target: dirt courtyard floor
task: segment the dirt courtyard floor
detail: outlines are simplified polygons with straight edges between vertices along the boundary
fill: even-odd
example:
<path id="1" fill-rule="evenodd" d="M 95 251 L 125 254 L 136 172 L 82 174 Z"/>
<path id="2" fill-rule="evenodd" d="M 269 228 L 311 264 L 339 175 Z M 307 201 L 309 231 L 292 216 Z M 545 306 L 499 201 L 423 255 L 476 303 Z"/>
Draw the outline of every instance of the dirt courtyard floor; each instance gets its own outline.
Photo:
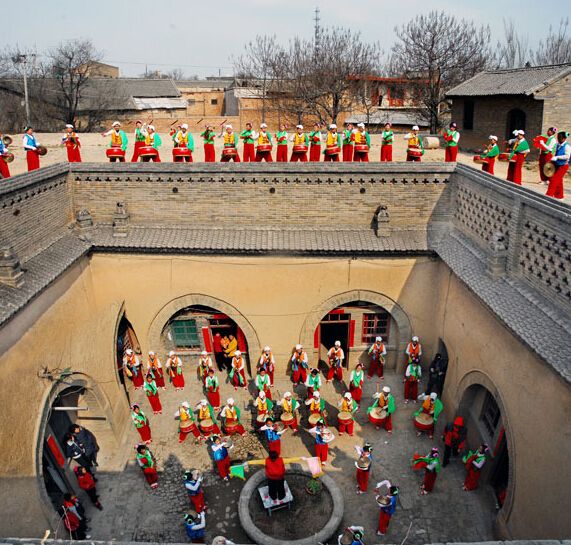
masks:
<path id="1" fill-rule="evenodd" d="M 417 437 L 411 418 L 418 405 L 404 405 L 402 377 L 388 372 L 385 380 L 366 380 L 362 407 L 357 414 L 354 437 L 338 436 L 336 405 L 346 388 L 346 383 L 325 384 L 322 391 L 330 417 L 329 423 L 337 437 L 330 446 L 330 456 L 326 471 L 343 490 L 345 503 L 344 525 L 361 525 L 365 527 L 365 542 L 369 545 L 382 542 L 375 534 L 379 514 L 374 491 L 375 483 L 387 479 L 401 488 L 400 502 L 383 543 L 399 543 L 406 537 L 409 545 L 432 543 L 491 541 L 493 537 L 493 523 L 497 513 L 496 501 L 492 489 L 484 485 L 474 493 L 461 491 L 465 472 L 461 460 L 455 459 L 438 475 L 434 492 L 426 496 L 418 495 L 422 474 L 411 470 L 410 462 L 415 452 L 426 454 L 434 444 L 443 448 L 440 433 L 446 422 L 443 415 L 432 441 L 425 436 Z M 193 406 L 203 397 L 200 384 L 191 371 L 187 369 L 185 391 L 177 392 L 170 388 L 160 392 L 164 414 L 154 416 L 142 392 L 129 389 L 130 400 L 140 402 L 150 421 L 153 439 L 151 447 L 159 462 L 159 488 L 152 492 L 135 463 L 133 446 L 138 442 L 138 434 L 132 428 L 122 446 L 111 452 L 101 452 L 98 488 L 104 511 L 95 510 L 81 492 L 91 518 L 91 539 L 108 541 L 171 542 L 187 542 L 182 519 L 189 507 L 182 476 L 186 469 L 199 468 L 205 472 L 204 488 L 207 504 L 207 544 L 215 535 L 223 535 L 237 543 L 251 543 L 238 522 L 237 501 L 244 482 L 236 478 L 224 483 L 214 470 L 210 448 L 190 437 L 182 444 L 178 443 L 177 424 L 173 416 L 179 402 L 188 400 Z M 375 390 L 385 385 L 391 386 L 397 405 L 392 436 L 367 421 L 366 409 Z M 282 457 L 314 456 L 314 439 L 307 431 L 306 412 L 302 411 L 301 433 L 294 435 L 288 430 L 282 440 Z M 372 442 L 374 459 L 368 493 L 356 495 L 355 462 L 357 457 L 354 445 L 362 445 L 365 441 Z M 234 459 L 255 459 L 267 456 L 266 444 L 259 434 L 249 431 L 245 437 L 236 439 L 230 456 Z M 251 429 L 251 391 L 236 390 L 225 382 L 221 387 L 222 399 L 233 396 L 241 408 L 247 431 Z M 289 377 L 276 377 L 274 399 L 292 388 Z M 311 511 L 295 519 L 295 525 L 303 525 L 307 536 L 313 533 Z M 300 399 L 305 398 L 305 388 L 299 387 L 293 393 Z M 246 478 L 260 467 L 251 466 Z M 328 543 L 337 543 L 336 537 Z"/>
<path id="2" fill-rule="evenodd" d="M 87 162 L 108 162 L 104 151 L 108 145 L 109 138 L 103 137 L 98 133 L 80 134 L 82 161 Z M 61 134 L 47 133 L 37 133 L 38 142 L 48 147 L 48 154 L 41 159 L 41 165 L 45 166 L 67 160 L 66 151 L 60 145 Z M 536 161 L 528 161 L 525 165 L 523 171 L 523 185 L 529 189 L 545 194 L 546 186 L 539 183 L 538 167 Z M 14 142 L 10 149 L 15 156 L 15 160 L 9 165 L 12 176 L 26 171 L 25 154 L 21 146 L 21 137 L 13 134 Z M 406 157 L 406 144 L 402 134 L 395 134 L 395 141 L 393 153 L 393 161 L 404 161 Z M 380 135 L 371 135 L 371 143 L 370 162 L 380 161 Z M 162 160 L 168 162 L 172 161 L 171 142 L 168 135 L 162 134 L 163 145 L 160 150 Z M 444 149 L 428 150 L 421 160 L 427 162 L 440 162 L 444 160 Z M 195 143 L 194 162 L 204 162 L 204 153 L 201 139 L 198 134 L 194 134 Z M 460 152 L 458 156 L 458 161 L 480 169 L 481 165 L 473 163 L 473 154 Z M 508 163 L 496 162 L 495 173 L 497 177 L 505 180 Z M 571 203 L 571 174 L 567 174 L 565 181 L 565 202 Z M 131 159 L 134 139 L 128 131 L 129 145 L 127 152 L 127 160 Z M 222 146 L 221 139 L 217 138 L 215 142 L 217 160 L 219 160 Z M 275 161 L 275 149 L 273 155 Z"/>

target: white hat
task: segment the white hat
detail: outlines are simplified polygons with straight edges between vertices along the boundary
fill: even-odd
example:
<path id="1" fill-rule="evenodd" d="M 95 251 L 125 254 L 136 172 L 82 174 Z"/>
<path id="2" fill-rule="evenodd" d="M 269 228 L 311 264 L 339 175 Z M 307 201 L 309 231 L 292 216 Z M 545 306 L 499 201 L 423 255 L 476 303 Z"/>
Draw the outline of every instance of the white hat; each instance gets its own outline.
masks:
<path id="1" fill-rule="evenodd" d="M 264 352 L 270 352 L 271 350 L 270 346 L 265 346 L 264 348 Z"/>
<path id="2" fill-rule="evenodd" d="M 208 403 L 209 402 L 205 399 L 203 399 L 199 402 L 199 406 L 200 405 L 206 406 Z"/>
<path id="3" fill-rule="evenodd" d="M 344 395 L 345 398 L 348 399 L 352 399 L 352 396 L 350 392 L 346 392 Z"/>
<path id="4" fill-rule="evenodd" d="M 149 351 L 148 354 L 151 355 L 155 355 L 155 352 L 151 351 Z"/>
<path id="5" fill-rule="evenodd" d="M 525 135 L 525 131 L 522 130 L 518 130 L 517 133 L 519 135 Z"/>
<path id="6" fill-rule="evenodd" d="M 303 348 L 303 347 L 301 344 L 297 344 L 295 348 L 297 349 L 295 350 L 299 350 Z"/>
<path id="7" fill-rule="evenodd" d="M 419 126 L 415 125 L 412 127 L 412 130 L 416 130 L 417 132 L 419 130 Z"/>
<path id="8" fill-rule="evenodd" d="M 241 355 L 241 351 L 240 350 L 236 350 L 234 354 L 236 355 L 234 356 L 239 356 Z"/>
<path id="9" fill-rule="evenodd" d="M 267 128 L 267 124 L 265 123 L 261 123 L 260 126 L 260 128 Z"/>
<path id="10" fill-rule="evenodd" d="M 230 405 L 234 404 L 234 399 L 232 398 L 228 398 L 227 400 L 227 404 L 231 404 Z"/>
<path id="11" fill-rule="evenodd" d="M 284 397 L 291 397 L 291 392 L 287 391 L 284 393 Z"/>
<path id="12" fill-rule="evenodd" d="M 335 341 L 335 343 L 334 343 L 336 347 L 340 347 L 341 345 L 340 341 Z"/>
<path id="13" fill-rule="evenodd" d="M 383 337 L 377 336 L 375 340 L 377 341 L 375 342 L 382 342 L 382 338 Z"/>
<path id="14" fill-rule="evenodd" d="M 204 349 L 201 353 L 202 356 L 208 355 L 208 352 L 205 350 Z"/>
<path id="15" fill-rule="evenodd" d="M 295 127 L 298 129 L 302 129 L 304 128 L 303 125 L 300 124 Z"/>
<path id="16" fill-rule="evenodd" d="M 337 127 L 337 125 L 335 124 L 330 124 L 329 127 L 329 129 L 336 129 Z"/>
<path id="17" fill-rule="evenodd" d="M 386 393 L 390 393 L 391 390 L 390 387 L 386 386 L 384 386 L 382 390 Z"/>
<path id="18" fill-rule="evenodd" d="M 418 342 L 419 340 L 418 336 L 413 336 L 412 339 L 413 342 Z"/>
<path id="19" fill-rule="evenodd" d="M 66 124 L 65 127 L 68 128 L 72 128 L 73 130 L 74 126 L 71 124 Z"/>
<path id="20" fill-rule="evenodd" d="M 185 401 L 181 403 L 181 406 L 187 408 L 191 407 L 190 406 L 188 402 Z"/>
<path id="21" fill-rule="evenodd" d="M 128 349 L 124 352 L 129 355 L 133 354 L 133 350 L 132 349 Z"/>
<path id="22" fill-rule="evenodd" d="M 174 356 L 175 354 L 175 352 L 171 350 L 169 353 L 169 356 Z"/>
<path id="23" fill-rule="evenodd" d="M 188 131 L 188 124 L 185 123 L 181 125 L 181 129 L 187 129 Z"/>
<path id="24" fill-rule="evenodd" d="M 227 129 L 231 129 L 233 128 L 231 124 L 228 124 L 224 127 Z"/>
<path id="25" fill-rule="evenodd" d="M 155 128 L 154 125 L 148 125 L 147 127 L 147 131 L 148 130 L 155 132 Z"/>
<path id="26" fill-rule="evenodd" d="M 430 398 L 433 400 L 437 399 L 438 396 L 437 393 L 433 392 L 430 394 Z"/>
<path id="27" fill-rule="evenodd" d="M 116 121 L 112 123 L 112 127 L 121 126 L 121 123 L 117 121 Z"/>
<path id="28" fill-rule="evenodd" d="M 265 390 L 261 390 L 259 393 L 259 397 L 261 398 L 265 398 L 266 396 L 265 392 L 263 391 Z"/>
<path id="29" fill-rule="evenodd" d="M 357 125 L 358 126 L 356 127 L 365 128 L 365 124 L 361 122 L 362 123 L 358 123 Z"/>
<path id="30" fill-rule="evenodd" d="M 519 131 L 518 129 L 514 129 L 516 130 L 512 131 L 512 133 L 514 136 L 518 136 L 517 135 Z"/>
<path id="31" fill-rule="evenodd" d="M 319 391 L 315 391 L 314 393 L 313 391 L 313 397 L 318 398 L 320 397 L 320 395 Z"/>
<path id="32" fill-rule="evenodd" d="M 493 140 L 497 141 L 498 139 L 498 137 L 494 135 L 490 135 L 489 138 L 491 140 Z"/>

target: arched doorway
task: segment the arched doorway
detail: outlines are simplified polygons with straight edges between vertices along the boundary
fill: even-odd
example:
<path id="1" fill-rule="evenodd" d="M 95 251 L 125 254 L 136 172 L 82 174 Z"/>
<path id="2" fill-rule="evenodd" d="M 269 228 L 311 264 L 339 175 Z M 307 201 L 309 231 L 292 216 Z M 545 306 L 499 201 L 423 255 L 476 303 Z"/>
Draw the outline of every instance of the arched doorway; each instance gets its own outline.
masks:
<path id="1" fill-rule="evenodd" d="M 510 139 L 513 138 L 513 130 L 526 130 L 526 115 L 524 111 L 518 108 L 514 108 L 508 112 L 507 116 L 506 129 L 506 139 Z"/>
<path id="2" fill-rule="evenodd" d="M 127 318 L 125 313 L 123 313 L 117 327 L 116 344 L 116 367 L 119 380 L 124 390 L 130 405 L 129 396 L 129 391 L 127 387 L 126 378 L 124 374 L 123 361 L 125 350 L 131 349 L 140 357 L 142 357 L 140 345 L 132 325 Z"/>

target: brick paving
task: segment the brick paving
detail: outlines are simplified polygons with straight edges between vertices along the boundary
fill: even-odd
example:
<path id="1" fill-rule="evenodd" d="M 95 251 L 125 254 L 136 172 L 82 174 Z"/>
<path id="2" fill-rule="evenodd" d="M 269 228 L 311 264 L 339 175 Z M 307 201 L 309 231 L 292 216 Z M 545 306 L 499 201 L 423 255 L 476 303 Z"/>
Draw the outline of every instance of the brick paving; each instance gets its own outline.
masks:
<path id="1" fill-rule="evenodd" d="M 458 460 L 440 472 L 434 493 L 422 497 L 417 493 L 421 475 L 410 470 L 410 460 L 415 452 L 426 453 L 433 444 L 441 445 L 437 434 L 433 442 L 424 436 L 417 438 L 410 418 L 417 406 L 403 404 L 401 377 L 390 373 L 379 386 L 387 384 L 392 387 L 397 404 L 392 438 L 383 430 L 377 430 L 367 421 L 365 407 L 377 386 L 375 381 L 367 381 L 363 407 L 358 414 L 355 437 L 337 437 L 330 447 L 331 456 L 327 471 L 344 491 L 345 503 L 344 525 L 356 524 L 365 526 L 367 543 L 380 542 L 375 535 L 378 513 L 372 488 L 364 495 L 356 495 L 354 445 L 363 443 L 365 439 L 373 444 L 375 460 L 370 480 L 371 484 L 387 478 L 401 487 L 400 505 L 392 521 L 385 543 L 401 542 L 411 527 L 407 541 L 411 545 L 465 541 L 484 541 L 492 539 L 492 526 L 495 515 L 495 501 L 492 491 L 486 487 L 470 494 L 461 490 L 464 474 L 463 466 Z M 188 438 L 182 445 L 178 443 L 176 422 L 173 417 L 177 404 L 185 399 L 194 403 L 202 397 L 198 381 L 186 370 L 187 386 L 182 393 L 170 389 L 161 394 L 164 409 L 162 415 L 154 417 L 141 392 L 131 392 L 132 400 L 140 401 L 150 418 L 153 435 L 152 449 L 159 460 L 160 487 L 151 492 L 135 462 L 132 447 L 137 441 L 138 435 L 132 430 L 124 447 L 112 455 L 115 461 L 122 458 L 128 462 L 123 472 L 106 472 L 104 467 L 100 467 L 98 486 L 104 509 L 101 513 L 88 506 L 92 539 L 106 541 L 187 542 L 181 519 L 189 505 L 182 482 L 182 474 L 185 469 L 197 467 L 205 471 L 204 489 L 209 509 L 207 517 L 207 541 L 222 533 L 237 543 L 250 543 L 239 524 L 236 505 L 243 482 L 235 478 L 225 484 L 215 473 L 206 447 Z M 313 439 L 305 430 L 296 437 L 287 432 L 282 442 L 282 457 L 313 455 Z M 264 457 L 266 449 L 255 434 L 250 433 L 244 438 L 237 439 L 232 457 Z M 325 385 L 322 392 L 332 415 L 336 415 L 335 406 L 345 385 Z M 222 384 L 223 399 L 232 395 L 243 408 L 252 397 L 245 391 L 236 392 L 227 384 Z M 276 381 L 276 394 L 292 388 L 285 377 Z M 310 534 L 311 522 L 310 518 L 298 522 L 307 525 Z M 245 409 L 244 415 L 248 421 L 249 414 Z M 299 388 L 297 393 L 302 395 L 304 389 Z M 438 430 L 445 424 L 441 421 Z"/>

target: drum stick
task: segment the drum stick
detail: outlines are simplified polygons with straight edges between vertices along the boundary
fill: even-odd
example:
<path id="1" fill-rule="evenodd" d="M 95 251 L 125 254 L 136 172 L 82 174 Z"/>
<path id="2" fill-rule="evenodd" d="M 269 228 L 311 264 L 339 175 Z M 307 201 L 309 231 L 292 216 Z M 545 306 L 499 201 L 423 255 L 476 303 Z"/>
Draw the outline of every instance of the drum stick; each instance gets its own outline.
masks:
<path id="1" fill-rule="evenodd" d="M 176 119 L 173 123 L 170 124 L 171 127 L 175 125 L 175 123 L 176 123 L 180 120 Z"/>

